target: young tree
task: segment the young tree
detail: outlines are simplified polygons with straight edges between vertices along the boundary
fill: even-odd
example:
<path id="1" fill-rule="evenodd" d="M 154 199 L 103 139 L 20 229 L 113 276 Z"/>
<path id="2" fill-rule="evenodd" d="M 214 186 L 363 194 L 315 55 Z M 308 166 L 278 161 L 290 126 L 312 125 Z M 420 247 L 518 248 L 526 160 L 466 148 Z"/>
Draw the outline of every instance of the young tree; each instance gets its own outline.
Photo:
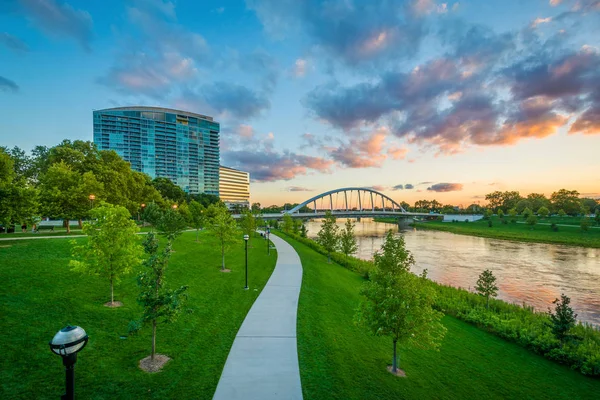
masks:
<path id="1" fill-rule="evenodd" d="M 580 223 L 580 227 L 582 231 L 586 232 L 590 229 L 591 223 L 591 219 L 587 217 L 585 217 L 581 219 Z"/>
<path id="2" fill-rule="evenodd" d="M 502 209 L 498 209 L 497 215 L 502 221 L 505 215 L 504 211 Z"/>
<path id="3" fill-rule="evenodd" d="M 300 236 L 303 238 L 307 238 L 307 234 L 308 232 L 304 223 L 302 223 L 300 231 Z"/>
<path id="4" fill-rule="evenodd" d="M 355 223 L 348 219 L 347 219 L 345 224 L 345 228 L 341 231 L 340 236 L 340 247 L 342 252 L 347 256 L 355 253 L 358 249 L 356 238 L 354 234 L 354 229 Z"/>
<path id="5" fill-rule="evenodd" d="M 148 222 L 151 226 L 151 232 L 158 225 L 163 213 L 161 209 L 156 203 L 152 202 L 146 206 L 142 214 L 143 221 Z"/>
<path id="6" fill-rule="evenodd" d="M 99 275 L 107 279 L 110 283 L 111 297 L 110 306 L 116 306 L 114 299 L 114 285 L 122 275 L 129 273 L 134 266 L 138 265 L 142 254 L 142 250 L 136 234 L 139 230 L 136 224 L 130 217 L 129 211 L 125 208 L 120 206 L 113 206 L 108 204 L 92 209 L 93 222 L 84 224 L 83 231 L 88 237 L 87 243 L 77 246 L 74 241 L 73 255 L 74 259 L 68 264 L 76 271 Z"/>
<path id="7" fill-rule="evenodd" d="M 291 216 L 289 214 L 285 213 L 283 216 L 283 221 L 282 230 L 286 233 L 291 233 L 293 229 L 293 220 Z"/>
<path id="8" fill-rule="evenodd" d="M 524 209 L 522 213 L 523 218 L 526 220 L 531 216 L 533 215 L 533 213 L 531 209 L 527 207 L 527 208 Z"/>
<path id="9" fill-rule="evenodd" d="M 577 314 L 574 313 L 573 309 L 569 306 L 570 302 L 570 298 L 562 293 L 560 299 L 556 298 L 553 302 L 555 305 L 555 311 L 554 313 L 549 309 L 548 313 L 551 319 L 551 325 L 552 331 L 556 338 L 562 343 L 571 336 L 568 334 L 569 330 L 575 326 Z"/>
<path id="10" fill-rule="evenodd" d="M 483 214 L 484 214 L 484 219 L 489 220 L 491 220 L 492 215 L 493 217 L 493 213 L 492 209 L 489 208 L 485 210 Z"/>
<path id="11" fill-rule="evenodd" d="M 538 209 L 537 213 L 541 218 L 545 218 L 548 217 L 549 213 L 549 209 L 547 207 L 543 206 Z"/>
<path id="12" fill-rule="evenodd" d="M 326 215 L 323 222 L 321 226 L 321 230 L 318 232 L 316 241 L 327 251 L 328 257 L 328 263 L 331 263 L 331 254 L 337 250 L 339 246 L 339 236 L 338 234 L 339 228 L 336 223 L 336 218 L 332 215 L 330 211 L 326 211 Z"/>
<path id="13" fill-rule="evenodd" d="M 143 243 L 144 249 L 149 257 L 142 263 L 145 268 L 138 276 L 137 282 L 140 289 L 140 293 L 137 299 L 138 303 L 143 307 L 143 313 L 141 320 L 133 322 L 130 326 L 130 331 L 136 331 L 140 329 L 143 324 L 151 323 L 152 327 L 152 335 L 151 362 L 154 362 L 156 351 L 156 332 L 158 324 L 173 322 L 180 313 L 183 305 L 187 297 L 185 293 L 187 286 L 182 286 L 175 290 L 166 288 L 165 281 L 165 273 L 169 260 L 171 252 L 171 243 L 168 243 L 163 252 L 159 253 L 159 243 L 154 233 L 149 233 Z"/>
<path id="14" fill-rule="evenodd" d="M 292 228 L 292 233 L 295 235 L 299 235 L 300 233 L 300 228 L 302 224 L 302 222 L 298 219 L 293 219 Z"/>
<path id="15" fill-rule="evenodd" d="M 257 226 L 256 223 L 256 219 L 254 215 L 247 208 L 242 214 L 240 221 L 240 226 L 244 234 L 248 235 L 251 240 L 253 234 L 256 230 Z"/>
<path id="16" fill-rule="evenodd" d="M 475 287 L 476 291 L 482 296 L 486 297 L 486 308 L 489 309 L 489 301 L 490 297 L 496 297 L 498 289 L 496 285 L 496 278 L 493 274 L 491 270 L 486 269 L 480 274 Z"/>
<path id="17" fill-rule="evenodd" d="M 229 244 L 235 241 L 235 235 L 237 228 L 235 221 L 225 206 L 221 204 L 214 204 L 208 207 L 209 214 L 213 216 L 209 221 L 209 228 L 212 234 L 218 238 L 221 247 L 222 261 L 221 271 L 225 271 L 225 251 Z"/>
<path id="18" fill-rule="evenodd" d="M 163 212 L 160 218 L 157 222 L 157 229 L 160 235 L 165 236 L 171 246 L 176 238 L 182 234 L 183 230 L 185 230 L 187 226 L 187 223 L 185 219 L 178 210 L 172 208 L 168 208 L 165 212 Z"/>
<path id="19" fill-rule="evenodd" d="M 517 210 L 514 208 L 509 209 L 509 213 L 508 211 L 510 217 L 511 223 L 516 223 L 517 221 Z"/>
<path id="20" fill-rule="evenodd" d="M 564 210 L 562 209 L 561 208 L 558 212 L 558 214 L 561 218 L 566 216 L 566 214 Z"/>
<path id="21" fill-rule="evenodd" d="M 527 217 L 526 222 L 530 226 L 532 230 L 537 223 L 537 218 L 535 215 L 531 214 Z"/>
<path id="22" fill-rule="evenodd" d="M 596 225 L 600 226 L 600 207 L 597 207 L 595 211 L 594 222 L 595 220 Z"/>
<path id="23" fill-rule="evenodd" d="M 206 222 L 205 213 L 205 207 L 200 203 L 194 200 L 192 200 L 189 205 L 190 215 L 190 219 L 189 221 L 191 225 L 196 231 L 196 242 L 198 242 L 199 230 L 203 228 Z"/>
<path id="24" fill-rule="evenodd" d="M 381 250 L 374 255 L 375 268 L 371 275 L 371 280 L 365 283 L 361 291 L 365 298 L 360 304 L 356 316 L 356 321 L 361 325 L 365 325 L 374 335 L 391 336 L 393 343 L 392 373 L 397 373 L 398 362 L 397 351 L 397 343 L 422 347 L 438 349 L 447 329 L 439 322 L 444 314 L 432 308 L 435 298 L 435 291 L 427 282 L 425 278 L 417 277 L 409 271 L 414 262 L 412 255 L 405 248 L 404 240 L 402 236 L 395 238 L 391 230 L 387 235 Z"/>

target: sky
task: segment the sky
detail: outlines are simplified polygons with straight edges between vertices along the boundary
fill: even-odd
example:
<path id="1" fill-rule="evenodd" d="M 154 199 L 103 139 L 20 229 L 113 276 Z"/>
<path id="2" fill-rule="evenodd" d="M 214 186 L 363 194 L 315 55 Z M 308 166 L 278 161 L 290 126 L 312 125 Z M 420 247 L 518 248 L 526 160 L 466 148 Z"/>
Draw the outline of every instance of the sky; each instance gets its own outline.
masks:
<path id="1" fill-rule="evenodd" d="M 259 0 L 233 1 L 135 0 L 121 1 L 3 0 L 0 10 L 0 145 L 30 149 L 37 145 L 53 146 L 65 139 L 92 140 L 92 110 L 133 105 L 170 107 L 212 116 L 221 124 L 221 164 L 251 172 L 251 200 L 265 205 L 299 202 L 326 191 L 342 187 L 369 187 L 382 192 L 399 202 L 436 199 L 444 204 L 466 205 L 484 201 L 485 194 L 497 190 L 518 190 L 523 195 L 533 192 L 549 194 L 562 188 L 579 191 L 584 196 L 600 198 L 600 0 L 393 0 Z"/>

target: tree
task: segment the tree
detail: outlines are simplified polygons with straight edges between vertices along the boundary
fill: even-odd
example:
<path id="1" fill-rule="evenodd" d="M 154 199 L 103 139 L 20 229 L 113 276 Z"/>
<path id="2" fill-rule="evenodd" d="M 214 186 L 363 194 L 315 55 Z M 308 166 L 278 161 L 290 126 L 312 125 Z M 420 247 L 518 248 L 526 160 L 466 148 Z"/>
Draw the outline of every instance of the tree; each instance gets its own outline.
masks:
<path id="1" fill-rule="evenodd" d="M 19 174 L 17 163 L 13 159 L 13 158 L 0 147 L 0 223 L 7 228 L 16 222 L 20 224 L 25 223 L 33 223 L 39 208 L 38 197 L 38 192 L 35 188 L 31 187 L 26 177 Z M 8 233 L 8 228 L 4 231 Z"/>
<path id="2" fill-rule="evenodd" d="M 491 218 L 493 215 L 493 211 L 489 208 L 484 211 L 484 219 L 486 220 L 490 220 L 491 223 Z"/>
<path id="3" fill-rule="evenodd" d="M 527 208 L 523 209 L 522 214 L 523 218 L 526 220 L 533 214 L 532 210 L 530 208 L 526 207 Z"/>
<path id="4" fill-rule="evenodd" d="M 549 209 L 547 207 L 543 206 L 538 209 L 537 213 L 541 218 L 545 218 L 548 217 L 549 213 Z"/>
<path id="5" fill-rule="evenodd" d="M 292 224 L 292 233 L 295 235 L 299 235 L 300 231 L 300 226 L 302 225 L 302 221 L 301 221 L 298 219 L 293 219 Z"/>
<path id="6" fill-rule="evenodd" d="M 163 212 L 156 226 L 159 234 L 165 236 L 171 246 L 176 238 L 181 235 L 183 231 L 187 228 L 187 223 L 185 219 L 178 210 L 172 208 L 168 208 L 165 212 Z"/>
<path id="7" fill-rule="evenodd" d="M 404 238 L 400 236 L 396 238 L 389 230 L 381 250 L 374 255 L 375 268 L 370 275 L 371 279 L 363 285 L 361 293 L 365 298 L 360 304 L 356 316 L 357 323 L 367 327 L 374 335 L 391 336 L 393 343 L 392 373 L 397 373 L 397 343 L 422 347 L 438 349 L 447 329 L 439 322 L 444 314 L 432 308 L 435 300 L 435 292 L 425 278 L 418 277 L 410 272 L 410 267 L 415 264 L 411 253 L 405 249 Z"/>
<path id="8" fill-rule="evenodd" d="M 198 242 L 199 230 L 203 228 L 206 222 L 205 213 L 205 207 L 200 203 L 194 200 L 192 200 L 189 205 L 190 215 L 189 223 L 196 231 L 196 242 Z"/>
<path id="9" fill-rule="evenodd" d="M 596 225 L 600 226 L 600 207 L 598 208 L 596 208 L 595 213 L 594 220 L 596 224 Z"/>
<path id="10" fill-rule="evenodd" d="M 537 218 L 535 215 L 531 214 L 527 217 L 526 222 L 529 226 L 530 224 L 531 230 L 537 223 Z"/>
<path id="11" fill-rule="evenodd" d="M 550 208 L 550 202 L 546 197 L 544 194 L 535 193 L 531 193 L 527 196 L 527 201 L 528 199 L 530 203 L 533 210 L 537 210 L 542 207 Z"/>
<path id="12" fill-rule="evenodd" d="M 328 263 L 331 263 L 331 254 L 337 250 L 339 246 L 339 236 L 338 234 L 339 228 L 336 223 L 336 218 L 332 215 L 330 211 L 326 211 L 326 214 L 323 222 L 321 226 L 321 230 L 318 232 L 316 241 L 327 251 L 328 257 Z"/>
<path id="13" fill-rule="evenodd" d="M 548 313 L 551 320 L 551 325 L 552 331 L 556 338 L 562 343 L 568 338 L 570 337 L 569 330 L 575 326 L 577 314 L 574 313 L 573 309 L 569 306 L 570 302 L 570 298 L 562 293 L 560 299 L 556 298 L 553 302 L 555 305 L 555 310 L 554 314 L 549 308 Z"/>
<path id="14" fill-rule="evenodd" d="M 340 246 L 342 253 L 347 256 L 355 253 L 358 249 L 357 242 L 356 238 L 354 234 L 354 228 L 355 224 L 350 219 L 346 219 L 345 228 L 341 231 L 340 236 Z"/>
<path id="15" fill-rule="evenodd" d="M 307 238 L 307 234 L 308 232 L 304 223 L 302 223 L 300 232 L 300 236 L 303 238 Z"/>
<path id="16" fill-rule="evenodd" d="M 558 214 L 561 218 L 566 216 L 566 212 L 562 209 L 561 208 L 558 212 Z"/>
<path id="17" fill-rule="evenodd" d="M 291 233 L 293 229 L 293 222 L 292 218 L 289 214 L 285 213 L 283 216 L 283 221 L 282 230 L 286 233 Z"/>
<path id="18" fill-rule="evenodd" d="M 502 209 L 498 209 L 498 210 L 497 214 L 500 219 L 502 220 L 504 218 L 505 214 L 503 210 Z"/>
<path id="19" fill-rule="evenodd" d="M 140 245 L 136 233 L 140 230 L 131 218 L 128 210 L 121 206 L 114 206 L 108 204 L 92 209 L 91 215 L 94 221 L 84 224 L 83 231 L 88 237 L 87 243 L 80 245 L 76 245 L 73 249 L 73 255 L 74 259 L 68 264 L 76 271 L 102 276 L 110 282 L 111 297 L 110 306 L 115 306 L 114 297 L 114 284 L 124 275 L 130 272 L 133 267 L 139 264 L 142 253 L 142 249 Z"/>
<path id="20" fill-rule="evenodd" d="M 580 223 L 580 227 L 582 231 L 586 232 L 590 229 L 591 223 L 591 219 L 586 217 L 585 217 L 581 219 Z"/>
<path id="21" fill-rule="evenodd" d="M 152 185 L 157 189 L 164 199 L 167 199 L 177 203 L 180 203 L 184 201 L 186 196 L 185 192 L 181 188 L 175 184 L 169 179 L 164 177 L 157 177 L 152 181 Z"/>
<path id="22" fill-rule="evenodd" d="M 143 307 L 143 313 L 140 321 L 135 322 L 130 325 L 130 331 L 136 331 L 140 329 L 143 324 L 151 323 L 152 327 L 152 337 L 151 360 L 154 361 L 156 350 L 156 333 L 158 324 L 173 322 L 180 313 L 185 300 L 187 299 L 185 292 L 188 287 L 182 286 L 174 290 L 166 288 L 165 273 L 169 260 L 171 252 L 171 243 L 168 243 L 163 252 L 159 254 L 159 243 L 154 233 L 149 233 L 143 243 L 144 249 L 148 256 L 142 264 L 145 268 L 138 276 L 137 282 L 140 289 L 140 293 L 137 299 L 138 303 Z"/>
<path id="23" fill-rule="evenodd" d="M 243 233 L 247 235 L 251 238 L 257 227 L 256 223 L 256 219 L 249 209 L 245 209 L 240 219 L 240 226 Z"/>
<path id="24" fill-rule="evenodd" d="M 570 191 L 565 189 L 561 189 L 557 192 L 552 193 L 550 199 L 553 209 L 558 210 L 562 209 L 566 214 L 571 215 L 577 215 L 580 211 L 580 205 L 579 192 L 575 190 Z"/>
<path id="25" fill-rule="evenodd" d="M 532 209 L 532 205 L 530 201 L 525 199 L 522 199 L 517 203 L 515 208 L 516 208 L 518 213 L 524 213 L 526 209 L 531 211 Z"/>
<path id="26" fill-rule="evenodd" d="M 153 230 L 157 225 L 158 225 L 163 213 L 161 209 L 156 203 L 152 202 L 152 203 L 147 204 L 143 211 L 142 216 L 143 221 L 148 222 L 151 226 Z"/>
<path id="27" fill-rule="evenodd" d="M 475 287 L 476 291 L 482 296 L 486 297 L 486 308 L 489 309 L 489 301 L 490 297 L 496 297 L 497 295 L 498 288 L 495 283 L 496 279 L 491 270 L 486 269 L 480 274 Z"/>
<path id="28" fill-rule="evenodd" d="M 225 251 L 229 244 L 235 241 L 235 235 L 237 228 L 235 221 L 225 206 L 221 203 L 219 204 L 214 204 L 209 207 L 207 211 L 211 217 L 209 221 L 209 228 L 212 234 L 214 234 L 218 239 L 221 247 L 222 261 L 221 271 L 225 271 Z"/>

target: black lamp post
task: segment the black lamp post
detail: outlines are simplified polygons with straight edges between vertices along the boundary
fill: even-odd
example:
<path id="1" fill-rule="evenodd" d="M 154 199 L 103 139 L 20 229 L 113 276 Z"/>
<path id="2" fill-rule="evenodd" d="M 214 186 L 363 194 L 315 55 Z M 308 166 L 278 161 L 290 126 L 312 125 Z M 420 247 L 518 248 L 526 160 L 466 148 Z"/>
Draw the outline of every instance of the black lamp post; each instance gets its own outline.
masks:
<path id="1" fill-rule="evenodd" d="M 248 290 L 248 243 L 249 237 L 248 235 L 244 235 L 245 247 L 245 285 L 244 290 Z"/>
<path id="2" fill-rule="evenodd" d="M 74 400 L 74 368 L 77 358 L 77 353 L 85 347 L 88 341 L 88 336 L 83 328 L 76 326 L 72 326 L 68 325 L 57 333 L 49 344 L 51 351 L 63 357 L 63 365 L 65 366 L 66 376 L 66 393 L 60 398 L 63 400 Z"/>
<path id="3" fill-rule="evenodd" d="M 270 243 L 269 239 L 270 233 L 270 227 L 267 227 L 266 232 L 267 241 L 267 245 L 268 255 L 270 255 Z"/>

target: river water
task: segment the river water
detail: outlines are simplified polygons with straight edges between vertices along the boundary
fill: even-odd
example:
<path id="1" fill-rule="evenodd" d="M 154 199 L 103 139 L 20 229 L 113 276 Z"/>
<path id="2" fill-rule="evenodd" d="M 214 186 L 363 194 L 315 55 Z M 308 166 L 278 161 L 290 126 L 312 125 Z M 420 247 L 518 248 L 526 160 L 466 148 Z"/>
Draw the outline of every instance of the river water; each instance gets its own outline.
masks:
<path id="1" fill-rule="evenodd" d="M 578 315 L 578 320 L 600 325 L 600 249 L 536 243 L 517 242 L 461 235 L 439 231 L 419 230 L 409 227 L 400 229 L 404 235 L 407 249 L 411 251 L 416 261 L 412 271 L 418 274 L 427 269 L 429 278 L 437 282 L 467 289 L 473 291 L 479 274 L 485 269 L 491 269 L 497 278 L 498 298 L 513 303 L 521 304 L 524 302 L 544 312 L 553 307 L 552 301 L 563 293 L 571 298 L 571 305 Z M 359 248 L 357 256 L 363 259 L 371 260 L 374 253 L 380 249 L 387 231 L 391 229 L 395 232 L 399 232 L 398 226 L 394 224 L 379 223 L 364 219 L 356 223 L 355 230 Z M 320 229 L 321 220 L 307 222 L 308 236 L 314 238 Z M 338 223 L 342 229 L 345 220 L 340 219 Z"/>

